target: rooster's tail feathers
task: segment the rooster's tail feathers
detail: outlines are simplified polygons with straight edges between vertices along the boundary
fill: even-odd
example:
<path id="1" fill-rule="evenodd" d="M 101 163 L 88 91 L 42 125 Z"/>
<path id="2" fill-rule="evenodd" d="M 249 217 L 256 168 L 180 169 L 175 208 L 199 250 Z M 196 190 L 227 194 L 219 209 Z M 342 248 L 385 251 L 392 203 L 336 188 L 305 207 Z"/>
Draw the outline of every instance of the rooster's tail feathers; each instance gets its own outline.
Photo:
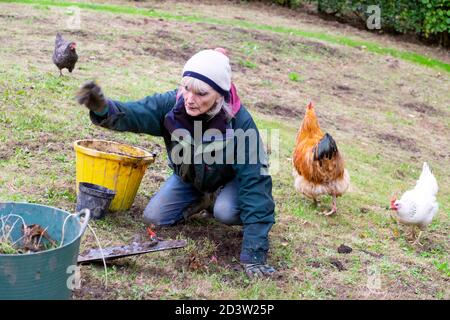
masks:
<path id="1" fill-rule="evenodd" d="M 337 145 L 335 141 L 332 137 L 332 136 L 327 133 L 326 133 L 322 139 L 319 142 L 317 146 L 313 148 L 314 156 L 314 160 L 321 160 L 324 158 L 332 159 L 333 156 L 338 153 L 338 150 Z"/>

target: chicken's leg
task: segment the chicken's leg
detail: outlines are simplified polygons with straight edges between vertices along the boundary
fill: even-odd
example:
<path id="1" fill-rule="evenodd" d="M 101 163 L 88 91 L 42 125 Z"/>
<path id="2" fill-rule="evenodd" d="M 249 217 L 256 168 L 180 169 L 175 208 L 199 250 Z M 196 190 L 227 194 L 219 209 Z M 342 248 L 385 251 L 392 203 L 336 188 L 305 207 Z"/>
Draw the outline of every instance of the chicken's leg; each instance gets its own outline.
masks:
<path id="1" fill-rule="evenodd" d="M 319 201 L 315 198 L 313 198 L 313 205 L 316 207 L 318 207 Z"/>
<path id="2" fill-rule="evenodd" d="M 60 73 L 60 77 L 64 76 L 63 75 L 62 73 L 62 69 L 59 69 Z"/>
<path id="3" fill-rule="evenodd" d="M 329 216 L 335 214 L 337 212 L 336 197 L 337 196 L 333 195 L 332 206 L 332 210 L 328 212 L 319 213 L 322 215 Z"/>
<path id="4" fill-rule="evenodd" d="M 422 246 L 424 245 L 420 243 L 420 238 L 423 232 L 420 230 L 418 235 L 416 239 L 412 242 L 413 245 L 417 245 L 417 244 L 421 246 Z"/>
<path id="5" fill-rule="evenodd" d="M 416 238 L 415 231 L 415 227 L 414 225 L 408 230 L 410 231 L 405 233 L 407 234 L 405 234 L 407 238 L 408 242 L 412 243 L 412 240 L 410 239 L 414 239 Z"/>

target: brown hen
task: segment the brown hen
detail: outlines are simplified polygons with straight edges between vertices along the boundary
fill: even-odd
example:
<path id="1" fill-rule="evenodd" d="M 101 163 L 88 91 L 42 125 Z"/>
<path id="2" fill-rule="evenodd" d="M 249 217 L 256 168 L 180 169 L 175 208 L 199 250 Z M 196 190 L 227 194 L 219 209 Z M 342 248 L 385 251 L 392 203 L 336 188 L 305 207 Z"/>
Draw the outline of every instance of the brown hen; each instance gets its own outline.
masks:
<path id="1" fill-rule="evenodd" d="M 336 198 L 346 192 L 349 186 L 350 179 L 347 171 L 344 167 L 344 160 L 342 156 L 339 152 L 335 141 L 329 133 L 324 134 L 320 128 L 312 103 L 309 103 L 306 110 L 305 116 L 296 138 L 296 146 L 293 153 L 293 164 L 294 168 L 293 173 L 295 180 L 294 184 L 296 189 L 307 197 L 313 199 L 315 204 L 317 204 L 317 198 L 322 195 L 330 194 L 333 198 L 332 210 L 323 214 L 331 215 L 337 212 L 336 202 Z"/>

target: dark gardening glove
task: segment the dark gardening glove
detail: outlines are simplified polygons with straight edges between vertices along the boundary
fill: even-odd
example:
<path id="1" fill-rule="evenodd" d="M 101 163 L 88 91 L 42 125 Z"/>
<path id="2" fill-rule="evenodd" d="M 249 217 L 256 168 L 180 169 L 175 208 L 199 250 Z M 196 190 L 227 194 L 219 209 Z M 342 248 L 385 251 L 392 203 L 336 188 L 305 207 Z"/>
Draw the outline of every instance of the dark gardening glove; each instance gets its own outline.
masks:
<path id="1" fill-rule="evenodd" d="M 263 277 L 272 276 L 275 272 L 276 270 L 272 267 L 266 264 L 258 263 L 254 263 L 256 264 L 243 264 L 246 273 L 250 278 L 259 277 Z"/>
<path id="2" fill-rule="evenodd" d="M 100 87 L 95 81 L 88 81 L 82 85 L 76 94 L 76 98 L 79 104 L 83 104 L 90 110 L 94 112 L 101 113 L 105 110 L 106 104 L 106 100 Z"/>

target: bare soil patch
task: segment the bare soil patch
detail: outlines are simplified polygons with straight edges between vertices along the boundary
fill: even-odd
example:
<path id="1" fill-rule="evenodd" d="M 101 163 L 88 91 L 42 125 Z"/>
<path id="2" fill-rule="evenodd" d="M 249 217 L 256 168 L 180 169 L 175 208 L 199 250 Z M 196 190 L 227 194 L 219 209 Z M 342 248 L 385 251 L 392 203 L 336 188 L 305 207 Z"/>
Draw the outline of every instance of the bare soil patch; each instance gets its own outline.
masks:
<path id="1" fill-rule="evenodd" d="M 391 145 L 396 147 L 400 147 L 402 149 L 406 151 L 414 152 L 415 153 L 420 151 L 414 139 L 410 138 L 402 137 L 394 134 L 388 133 L 379 133 L 375 136 L 382 142 L 386 142 Z"/>
<path id="2" fill-rule="evenodd" d="M 277 104 L 269 104 L 265 102 L 258 102 L 253 105 L 253 106 L 257 111 L 262 113 L 264 114 L 275 115 L 288 118 L 300 118 L 304 116 L 304 111 L 302 111 L 292 108 Z"/>
<path id="3" fill-rule="evenodd" d="M 442 112 L 431 106 L 425 103 L 419 102 L 408 102 L 403 104 L 402 103 L 402 107 L 419 113 L 433 116 L 440 115 L 442 115 Z"/>

